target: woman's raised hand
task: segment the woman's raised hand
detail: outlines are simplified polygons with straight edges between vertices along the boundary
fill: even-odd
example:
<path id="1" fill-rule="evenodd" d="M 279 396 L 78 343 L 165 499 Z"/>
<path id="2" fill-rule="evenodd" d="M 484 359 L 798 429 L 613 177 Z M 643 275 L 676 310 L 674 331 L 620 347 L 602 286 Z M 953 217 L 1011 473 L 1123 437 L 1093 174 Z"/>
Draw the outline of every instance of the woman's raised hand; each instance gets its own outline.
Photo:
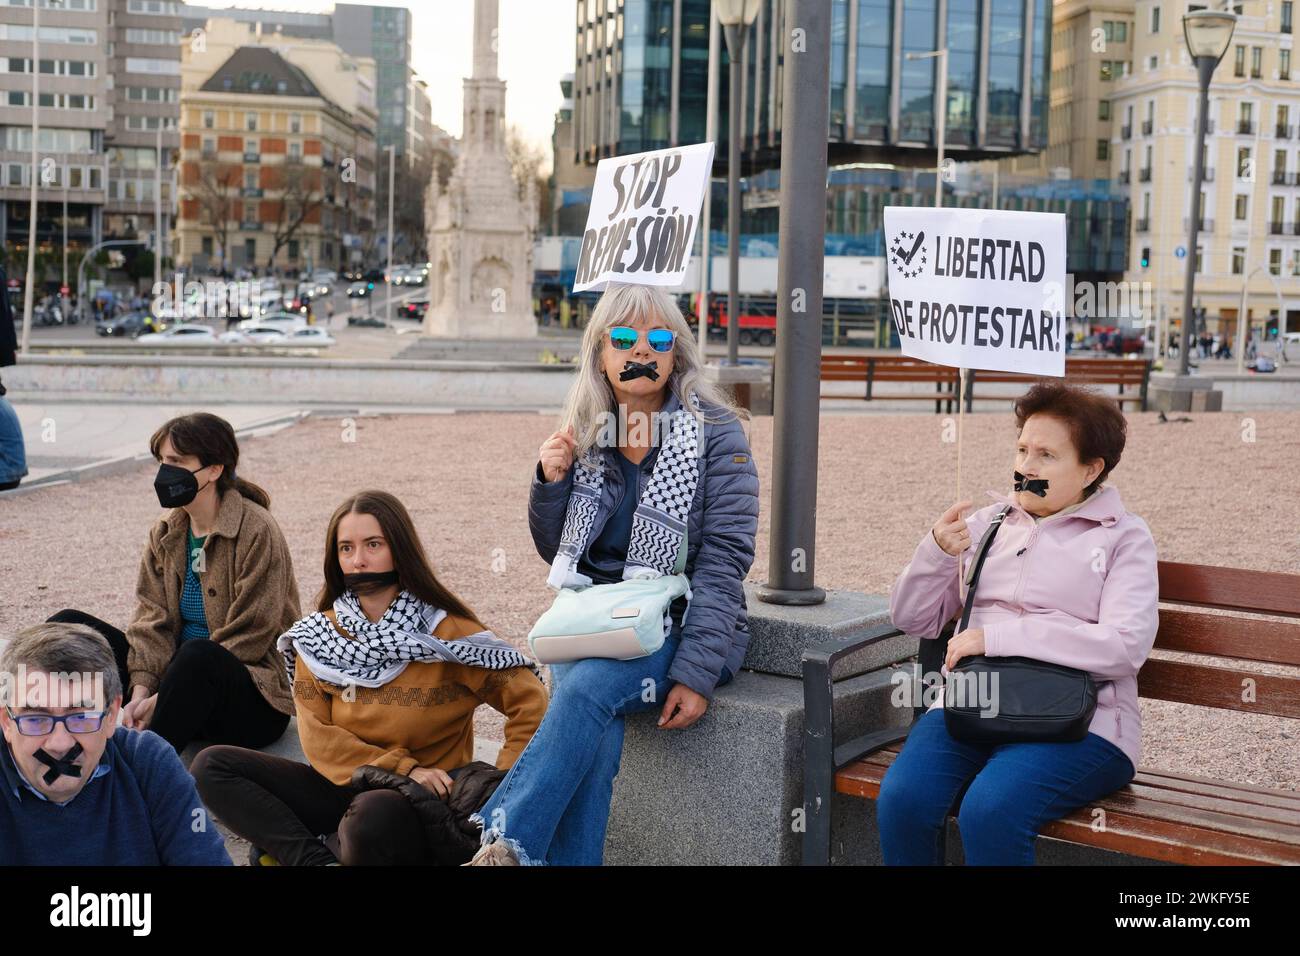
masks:
<path id="1" fill-rule="evenodd" d="M 932 534 L 937 544 L 949 555 L 957 556 L 971 546 L 971 535 L 961 512 L 971 507 L 972 501 L 964 500 L 956 503 L 943 513 L 932 528 Z"/>
<path id="2" fill-rule="evenodd" d="M 562 480 L 572 465 L 576 448 L 576 439 L 571 425 L 562 430 L 555 432 L 539 447 L 539 460 L 544 476 L 548 482 Z"/>

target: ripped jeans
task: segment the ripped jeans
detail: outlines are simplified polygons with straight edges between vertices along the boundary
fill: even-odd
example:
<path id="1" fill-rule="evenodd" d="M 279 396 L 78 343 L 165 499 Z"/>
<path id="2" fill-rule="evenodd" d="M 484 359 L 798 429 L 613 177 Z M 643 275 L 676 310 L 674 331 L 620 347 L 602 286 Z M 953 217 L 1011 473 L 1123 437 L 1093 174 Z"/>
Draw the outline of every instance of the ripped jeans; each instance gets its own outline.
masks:
<path id="1" fill-rule="evenodd" d="M 551 701 L 541 724 L 495 792 L 474 818 L 484 825 L 484 842 L 503 836 L 516 851 L 522 864 L 601 866 L 614 780 L 620 765 L 624 736 L 624 716 L 633 713 L 661 709 L 672 685 L 666 676 L 680 642 L 680 630 L 674 628 L 660 649 L 651 656 L 625 661 L 592 658 L 552 666 Z M 724 667 L 722 684 L 731 676 Z"/>

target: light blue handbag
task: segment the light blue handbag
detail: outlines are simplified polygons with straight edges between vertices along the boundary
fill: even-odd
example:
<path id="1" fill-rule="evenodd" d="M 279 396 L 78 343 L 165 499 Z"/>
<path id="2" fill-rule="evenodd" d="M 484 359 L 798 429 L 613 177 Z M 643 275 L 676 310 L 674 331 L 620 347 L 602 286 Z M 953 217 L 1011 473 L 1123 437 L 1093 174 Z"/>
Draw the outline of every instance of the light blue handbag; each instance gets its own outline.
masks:
<path id="1" fill-rule="evenodd" d="M 666 638 L 665 613 L 676 598 L 685 595 L 689 603 L 691 596 L 690 582 L 684 573 L 687 544 L 684 534 L 673 574 L 652 578 L 635 578 L 613 583 L 561 589 L 550 608 L 538 620 L 528 636 L 529 649 L 540 664 L 564 663 L 589 658 L 631 660 L 651 655 L 661 648 Z"/>

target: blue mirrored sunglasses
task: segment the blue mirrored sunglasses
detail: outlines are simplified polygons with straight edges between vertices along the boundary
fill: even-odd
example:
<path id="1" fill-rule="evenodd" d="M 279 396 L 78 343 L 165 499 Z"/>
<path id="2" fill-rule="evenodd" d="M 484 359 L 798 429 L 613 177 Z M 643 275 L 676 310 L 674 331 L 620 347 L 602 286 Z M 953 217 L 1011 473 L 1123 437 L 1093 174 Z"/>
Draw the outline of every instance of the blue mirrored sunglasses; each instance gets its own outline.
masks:
<path id="1" fill-rule="evenodd" d="M 616 350 L 631 350 L 636 344 L 640 334 L 635 328 L 616 326 L 609 329 L 610 342 Z M 654 329 L 646 332 L 647 341 L 651 349 L 657 352 L 668 352 L 674 347 L 675 333 L 667 329 Z"/>

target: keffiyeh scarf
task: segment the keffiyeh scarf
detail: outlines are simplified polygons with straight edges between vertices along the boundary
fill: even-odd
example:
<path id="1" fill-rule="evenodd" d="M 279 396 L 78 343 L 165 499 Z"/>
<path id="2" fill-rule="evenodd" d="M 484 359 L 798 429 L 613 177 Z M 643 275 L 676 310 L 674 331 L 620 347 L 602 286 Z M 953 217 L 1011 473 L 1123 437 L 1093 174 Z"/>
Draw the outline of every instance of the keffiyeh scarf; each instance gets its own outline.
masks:
<path id="1" fill-rule="evenodd" d="M 312 673 L 320 680 L 339 686 L 380 687 L 399 676 L 409 663 L 440 661 L 497 670 L 526 666 L 541 677 L 536 664 L 487 629 L 449 642 L 431 634 L 448 613 L 402 590 L 378 623 L 367 619 L 354 592 L 346 591 L 332 605 L 339 625 L 351 638 L 341 633 L 321 611 L 304 617 L 278 638 L 277 646 L 285 658 L 289 679 L 293 679 L 296 657 L 301 657 Z"/>
<path id="2" fill-rule="evenodd" d="M 681 406 L 672 413 L 672 424 L 668 436 L 662 443 L 649 480 L 635 510 L 623 576 L 625 580 L 674 574 L 699 478 L 700 401 L 693 391 L 689 397 L 691 411 Z M 568 503 L 561 541 L 547 581 L 555 589 L 591 586 L 591 578 L 576 571 L 579 558 L 584 555 L 599 505 L 605 474 L 600 452 L 593 449 L 576 462 L 573 487 Z"/>

